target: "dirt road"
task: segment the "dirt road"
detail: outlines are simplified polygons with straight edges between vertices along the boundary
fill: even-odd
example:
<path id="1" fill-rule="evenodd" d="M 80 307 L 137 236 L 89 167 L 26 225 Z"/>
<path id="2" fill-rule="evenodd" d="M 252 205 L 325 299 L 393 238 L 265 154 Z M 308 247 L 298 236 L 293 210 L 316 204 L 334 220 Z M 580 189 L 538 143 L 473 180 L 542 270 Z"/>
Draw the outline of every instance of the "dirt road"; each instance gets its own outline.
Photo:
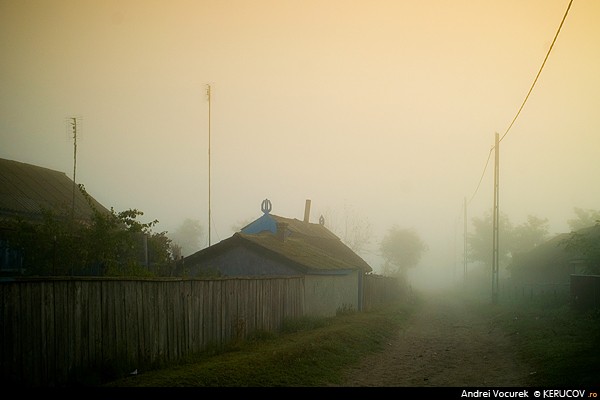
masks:
<path id="1" fill-rule="evenodd" d="M 510 333 L 502 332 L 494 323 L 494 315 L 484 316 L 471 312 L 463 301 L 448 296 L 440 297 L 431 297 L 423 296 L 423 303 L 419 310 L 399 333 L 395 339 L 388 344 L 383 352 L 370 356 L 357 366 L 347 372 L 345 382 L 340 386 L 400 387 L 526 387 L 526 379 L 531 372 L 528 366 L 519 361 L 510 343 Z"/>

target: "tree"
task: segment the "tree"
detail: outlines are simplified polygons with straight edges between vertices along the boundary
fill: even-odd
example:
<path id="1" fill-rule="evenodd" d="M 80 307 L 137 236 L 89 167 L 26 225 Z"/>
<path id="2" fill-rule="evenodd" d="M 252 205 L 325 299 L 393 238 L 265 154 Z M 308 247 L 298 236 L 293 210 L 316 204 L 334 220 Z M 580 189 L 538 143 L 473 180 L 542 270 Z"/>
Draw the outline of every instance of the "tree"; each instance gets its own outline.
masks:
<path id="1" fill-rule="evenodd" d="M 568 252 L 585 260 L 585 272 L 591 274 L 600 274 L 600 220 L 594 226 L 583 228 L 577 231 L 571 232 L 568 238 L 561 243 Z"/>
<path id="2" fill-rule="evenodd" d="M 585 228 L 593 226 L 600 221 L 600 211 L 591 209 L 585 209 L 574 207 L 574 213 L 576 214 L 576 218 L 571 219 L 567 221 L 569 226 L 573 232 Z"/>
<path id="3" fill-rule="evenodd" d="M 531 215 L 529 215 L 526 222 L 515 227 L 511 233 L 510 240 L 511 240 L 509 248 L 511 254 L 529 251 L 530 250 L 546 241 L 549 233 L 548 219 L 544 219 Z"/>
<path id="4" fill-rule="evenodd" d="M 170 240 L 165 233 L 154 233 L 151 228 L 159 222 L 155 220 L 148 223 L 142 223 L 138 219 L 144 213 L 134 208 L 117 213 L 111 208 L 108 213 L 97 210 L 82 184 L 78 188 L 87 199 L 92 211 L 91 219 L 84 221 L 72 219 L 67 211 L 59 214 L 50 210 L 42 210 L 42 218 L 38 220 L 15 220 L 13 226 L 13 234 L 10 240 L 11 247 L 20 249 L 23 256 L 23 267 L 28 275 L 96 275 L 141 276 L 152 275 L 145 264 L 146 260 L 156 265 L 168 264 L 171 259 L 168 250 Z"/>
<path id="5" fill-rule="evenodd" d="M 187 256 L 201 249 L 201 240 L 204 235 L 204 230 L 199 220 L 187 218 L 182 223 L 170 236 L 170 237 L 176 246 L 173 246 L 174 252 L 179 251 L 179 256 Z"/>
<path id="6" fill-rule="evenodd" d="M 467 241 L 467 257 L 470 262 L 480 262 L 485 266 L 491 269 L 493 250 L 493 220 L 491 211 L 489 211 L 482 217 L 474 217 L 471 219 L 474 230 L 468 234 Z M 510 220 L 506 215 L 501 213 L 499 221 L 499 252 L 498 256 L 500 265 L 506 266 L 510 259 L 512 240 L 512 226 Z"/>
<path id="7" fill-rule="evenodd" d="M 41 209 L 39 219 L 26 219 L 19 217 L 14 220 L 7 221 L 9 235 L 8 239 L 9 247 L 17 250 L 16 255 L 23 273 L 34 275 L 66 275 L 72 273 L 75 260 L 85 259 L 85 253 L 78 252 L 79 247 L 76 238 L 81 237 L 80 230 L 82 226 L 78 223 L 72 223 L 69 212 L 58 214 L 46 209 Z"/>
<path id="8" fill-rule="evenodd" d="M 428 250 L 428 246 L 422 241 L 417 233 L 414 229 L 403 229 L 394 225 L 383 238 L 380 244 L 380 252 L 385 261 L 384 271 L 390 274 L 405 277 L 407 270 L 418 265 L 424 252 Z"/>
<path id="9" fill-rule="evenodd" d="M 91 225 L 81 230 L 81 248 L 88 253 L 86 259 L 87 263 L 99 263 L 102 275 L 119 276 L 133 276 L 150 275 L 145 262 L 148 255 L 146 251 L 147 246 L 153 249 L 152 253 L 161 263 L 169 258 L 166 249 L 160 246 L 152 246 L 152 227 L 158 224 L 158 219 L 144 224 L 137 219 L 143 215 L 142 211 L 135 209 L 130 209 L 116 213 L 112 207 L 108 214 L 98 212 L 95 207 Z"/>
<path id="10" fill-rule="evenodd" d="M 341 241 L 357 253 L 361 253 L 365 251 L 371 240 L 373 234 L 371 225 L 367 218 L 363 217 L 355 210 L 344 205 L 342 216 L 335 210 L 327 208 L 324 213 L 325 226 L 339 237 Z"/>
<path id="11" fill-rule="evenodd" d="M 549 233 L 548 219 L 541 218 L 533 215 L 528 215 L 526 222 L 515 227 L 514 228 L 507 215 L 501 213 L 499 223 L 499 267 L 511 271 L 515 268 L 513 261 L 518 254 L 522 254 L 528 252 L 546 241 Z M 474 262 L 481 262 L 487 271 L 491 271 L 492 260 L 493 256 L 493 222 L 491 212 L 487 212 L 482 218 L 476 217 L 471 220 L 475 231 L 470 233 L 467 240 L 468 246 L 468 260 Z"/>

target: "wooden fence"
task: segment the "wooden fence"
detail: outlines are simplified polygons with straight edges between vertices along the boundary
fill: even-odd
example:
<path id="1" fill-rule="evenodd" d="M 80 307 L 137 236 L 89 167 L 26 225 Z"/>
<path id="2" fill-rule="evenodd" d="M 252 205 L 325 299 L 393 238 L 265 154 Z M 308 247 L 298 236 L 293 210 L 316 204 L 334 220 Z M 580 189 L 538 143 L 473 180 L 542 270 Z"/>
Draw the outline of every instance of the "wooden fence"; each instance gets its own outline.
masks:
<path id="1" fill-rule="evenodd" d="M 399 300 L 402 296 L 406 294 L 407 289 L 401 287 L 397 278 L 373 274 L 365 275 L 364 284 L 364 293 L 363 310 L 368 311 L 372 310 L 389 303 L 393 301 Z"/>
<path id="2" fill-rule="evenodd" d="M 184 279 L 179 278 L 129 279 L 95 278 L 66 278 L 22 279 L 0 283 L 0 383 L 36 387 L 80 385 L 96 385 L 108 377 L 123 376 L 131 371 L 155 368 L 239 339 L 243 339 L 258 331 L 277 331 L 286 320 L 304 316 L 304 277 L 276 277 L 271 278 Z M 384 302 L 386 294 L 393 298 L 392 279 L 366 277 L 365 283 L 365 303 L 371 308 Z"/>
<path id="3" fill-rule="evenodd" d="M 600 309 L 600 275 L 576 275 L 574 274 L 570 276 L 571 284 L 571 305 L 574 309 L 581 310 Z"/>
<path id="4" fill-rule="evenodd" d="M 570 287 L 569 283 L 513 283 L 503 285 L 500 289 L 500 294 L 501 298 L 509 302 L 524 303 L 536 303 L 550 305 L 568 304 L 569 300 L 569 293 Z"/>

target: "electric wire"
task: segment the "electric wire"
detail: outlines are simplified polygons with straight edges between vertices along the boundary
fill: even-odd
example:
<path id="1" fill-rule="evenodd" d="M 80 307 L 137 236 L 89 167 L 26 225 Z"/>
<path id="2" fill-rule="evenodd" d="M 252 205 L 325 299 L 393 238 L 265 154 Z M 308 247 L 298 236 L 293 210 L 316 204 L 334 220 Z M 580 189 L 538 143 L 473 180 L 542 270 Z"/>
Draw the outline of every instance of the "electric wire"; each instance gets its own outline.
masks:
<path id="1" fill-rule="evenodd" d="M 506 130 L 504 134 L 500 137 L 499 142 L 501 142 L 504 138 L 507 135 L 519 116 L 530 96 L 536 84 L 547 61 L 556 41 L 568 14 L 572 4 L 574 0 L 570 0 L 566 10 L 555 35 L 543 61 L 541 66 L 537 73 L 533 82 L 526 96 L 519 109 Z M 477 186 L 475 190 L 468 203 L 470 204 L 473 199 L 478 191 L 488 166 L 491 157 L 492 151 L 495 147 L 495 144 L 490 150 L 481 177 Z"/>
<path id="2" fill-rule="evenodd" d="M 542 64 L 533 82 L 524 100 L 515 116 L 506 131 L 499 140 L 500 142 L 506 136 L 514 124 L 516 120 L 520 114 L 534 88 L 550 54 L 556 41 L 573 2 L 573 0 L 570 0 L 564 15 L 559 26 L 551 44 L 544 59 Z"/>
<path id="3" fill-rule="evenodd" d="M 471 202 L 475 196 L 478 191 L 481 184 L 491 157 L 492 151 L 493 150 L 495 146 L 490 149 L 484 168 L 477 186 L 468 203 L 470 205 Z"/>

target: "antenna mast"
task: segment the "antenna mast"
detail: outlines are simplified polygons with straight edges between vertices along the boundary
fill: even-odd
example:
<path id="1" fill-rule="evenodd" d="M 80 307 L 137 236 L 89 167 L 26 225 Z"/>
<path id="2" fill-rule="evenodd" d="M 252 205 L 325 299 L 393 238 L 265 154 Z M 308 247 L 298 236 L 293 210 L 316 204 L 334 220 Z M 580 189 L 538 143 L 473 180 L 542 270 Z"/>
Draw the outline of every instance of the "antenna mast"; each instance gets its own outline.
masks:
<path id="1" fill-rule="evenodd" d="M 208 246 L 211 246 L 211 87 L 208 83 L 206 90 L 208 101 Z"/>
<path id="2" fill-rule="evenodd" d="M 72 199 L 72 204 L 71 217 L 74 221 L 75 213 L 75 203 L 76 181 L 76 166 L 77 144 L 77 118 L 72 116 L 71 121 L 71 125 L 74 143 L 73 168 L 73 176 Z"/>
<path id="3" fill-rule="evenodd" d="M 466 284 L 467 274 L 467 262 L 468 248 L 467 221 L 467 201 L 465 196 L 464 201 L 464 228 L 463 251 L 463 280 Z"/>

